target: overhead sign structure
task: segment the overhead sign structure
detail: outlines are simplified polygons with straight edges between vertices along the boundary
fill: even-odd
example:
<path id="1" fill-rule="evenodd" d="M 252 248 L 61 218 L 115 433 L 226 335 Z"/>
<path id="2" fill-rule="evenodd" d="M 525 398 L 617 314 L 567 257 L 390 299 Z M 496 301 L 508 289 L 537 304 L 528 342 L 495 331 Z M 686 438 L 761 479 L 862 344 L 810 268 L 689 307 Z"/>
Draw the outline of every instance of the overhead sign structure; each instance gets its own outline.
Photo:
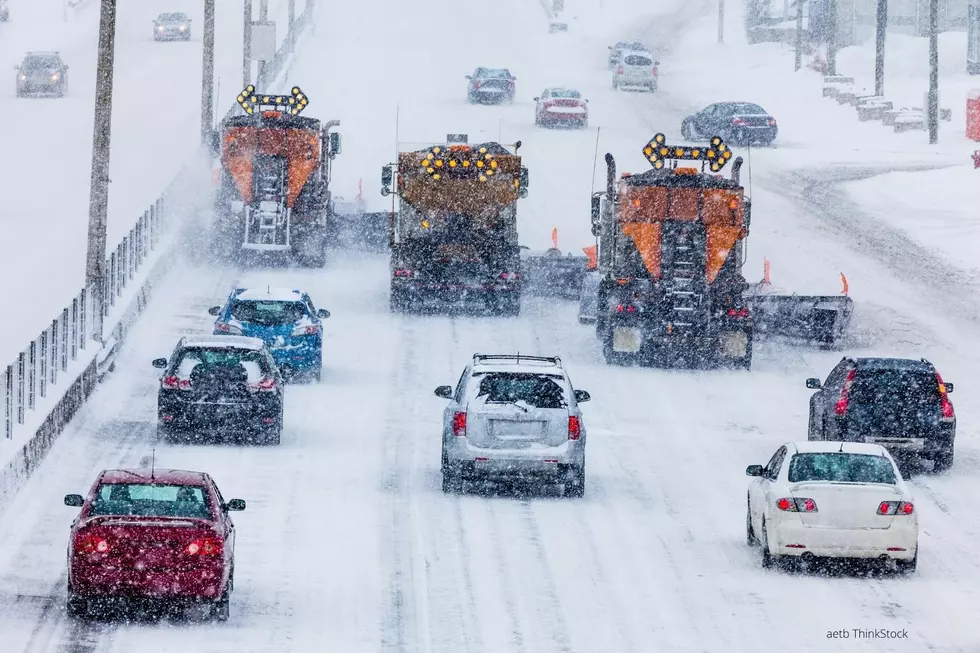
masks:
<path id="1" fill-rule="evenodd" d="M 252 60 L 261 61 L 271 61 L 275 58 L 275 54 L 277 50 L 276 25 L 275 21 L 254 21 L 252 25 L 250 56 Z"/>

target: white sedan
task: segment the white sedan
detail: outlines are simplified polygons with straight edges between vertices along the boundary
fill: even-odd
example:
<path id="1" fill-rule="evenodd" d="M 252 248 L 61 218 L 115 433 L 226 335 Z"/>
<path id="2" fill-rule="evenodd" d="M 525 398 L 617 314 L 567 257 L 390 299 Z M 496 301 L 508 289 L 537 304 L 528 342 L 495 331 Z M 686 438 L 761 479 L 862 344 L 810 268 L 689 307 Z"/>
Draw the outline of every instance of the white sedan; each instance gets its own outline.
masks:
<path id="1" fill-rule="evenodd" d="M 826 442 L 791 442 L 780 447 L 766 466 L 750 465 L 745 473 L 754 478 L 749 487 L 746 524 L 748 545 L 760 544 L 762 551 L 762 565 L 770 568 L 779 558 L 794 557 L 809 561 L 818 558 L 843 558 L 893 560 L 899 571 L 914 572 L 917 564 L 918 517 L 910 490 L 904 481 L 894 460 L 884 448 L 877 444 Z"/>
<path id="2" fill-rule="evenodd" d="M 559 88 L 544 89 L 540 97 L 536 97 L 535 124 L 539 126 L 574 126 L 585 128 L 588 124 L 588 100 L 583 99 L 579 91 L 573 89 Z"/>

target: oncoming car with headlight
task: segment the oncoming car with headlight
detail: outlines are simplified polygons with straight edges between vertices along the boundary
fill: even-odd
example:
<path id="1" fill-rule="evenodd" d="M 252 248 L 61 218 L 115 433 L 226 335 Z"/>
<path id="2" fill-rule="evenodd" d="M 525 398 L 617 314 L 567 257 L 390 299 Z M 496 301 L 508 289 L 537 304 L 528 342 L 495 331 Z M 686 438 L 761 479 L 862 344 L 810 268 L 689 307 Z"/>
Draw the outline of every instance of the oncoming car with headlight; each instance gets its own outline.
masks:
<path id="1" fill-rule="evenodd" d="M 279 369 L 287 380 L 303 375 L 320 380 L 322 367 L 323 320 L 330 317 L 329 311 L 316 308 L 308 294 L 297 289 L 268 287 L 264 289 L 237 288 L 233 291 L 223 307 L 216 306 L 209 309 L 209 313 L 217 317 L 214 327 L 214 335 L 242 335 L 261 339 L 267 344 Z"/>
<path id="2" fill-rule="evenodd" d="M 66 94 L 68 86 L 67 73 L 68 67 L 64 62 L 58 52 L 27 52 L 20 66 L 14 67 L 17 72 L 16 83 L 16 93 L 18 97 L 31 96 L 49 96 L 62 97 Z"/>
<path id="3" fill-rule="evenodd" d="M 745 472 L 754 479 L 748 488 L 746 526 L 748 545 L 759 544 L 762 550 L 762 565 L 768 568 L 781 559 L 795 558 L 810 561 L 822 558 L 858 559 L 893 562 L 900 571 L 910 572 L 916 570 L 918 555 L 918 517 L 910 490 L 904 481 L 894 460 L 881 445 L 864 443 L 790 442 L 779 448 L 766 465 L 750 465 Z"/>
<path id="4" fill-rule="evenodd" d="M 178 13 L 164 13 L 159 15 L 153 22 L 153 33 L 155 41 L 170 40 L 180 40 L 189 41 L 191 38 L 191 21 L 185 14 L 177 12 Z"/>

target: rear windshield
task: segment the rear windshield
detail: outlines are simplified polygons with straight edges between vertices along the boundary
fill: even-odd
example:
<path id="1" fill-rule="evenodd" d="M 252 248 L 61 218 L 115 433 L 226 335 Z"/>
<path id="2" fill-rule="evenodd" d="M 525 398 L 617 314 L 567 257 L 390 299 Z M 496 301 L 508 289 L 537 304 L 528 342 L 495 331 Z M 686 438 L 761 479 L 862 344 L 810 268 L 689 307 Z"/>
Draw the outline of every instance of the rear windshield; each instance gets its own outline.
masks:
<path id="1" fill-rule="evenodd" d="M 100 484 L 91 507 L 91 515 L 109 515 L 159 517 L 178 517 L 204 519 L 211 519 L 210 500 L 203 486 L 192 486 L 143 484 Z"/>
<path id="2" fill-rule="evenodd" d="M 23 67 L 29 69 L 39 69 L 58 68 L 62 65 L 60 59 L 53 57 L 29 57 L 24 60 Z"/>
<path id="3" fill-rule="evenodd" d="M 791 458 L 787 479 L 792 483 L 811 481 L 821 481 L 843 483 L 867 483 L 896 484 L 896 479 L 892 463 L 886 457 L 873 455 L 833 452 L 796 454 Z"/>
<path id="4" fill-rule="evenodd" d="M 477 383 L 475 400 L 484 403 L 522 403 L 532 407 L 560 409 L 568 407 L 568 397 L 562 377 L 556 375 L 527 373 L 508 373 L 482 373 L 476 376 Z"/>
<path id="5" fill-rule="evenodd" d="M 162 14 L 159 19 L 161 21 L 167 21 L 182 22 L 187 21 L 187 16 L 181 13 L 170 13 L 168 14 Z"/>
<path id="6" fill-rule="evenodd" d="M 627 65 L 636 66 L 652 66 L 652 59 L 644 56 L 638 55 L 627 55 L 624 60 Z"/>
<path id="7" fill-rule="evenodd" d="M 511 76 L 509 70 L 505 69 L 483 69 L 482 71 L 478 72 L 478 76 L 486 78 L 498 78 L 509 79 Z"/>
<path id="8" fill-rule="evenodd" d="M 642 43 L 638 42 L 618 42 L 614 48 L 616 50 L 640 50 L 645 49 Z"/>
<path id="9" fill-rule="evenodd" d="M 727 106 L 728 112 L 734 115 L 768 115 L 764 109 L 758 105 L 747 103 L 734 103 Z"/>
<path id="10" fill-rule="evenodd" d="M 848 396 L 849 400 L 859 404 L 918 406 L 938 402 L 940 398 L 937 376 L 926 372 L 905 370 L 861 370 L 856 375 Z"/>
<path id="11" fill-rule="evenodd" d="M 240 380 L 250 383 L 256 383 L 270 373 L 265 356 L 259 351 L 234 348 L 187 348 L 181 352 L 176 368 L 175 375 L 182 379 L 189 379 L 193 387 L 196 379 L 206 376 L 213 377 L 217 376 L 226 377 L 230 381 Z"/>
<path id="12" fill-rule="evenodd" d="M 551 97 L 556 98 L 561 98 L 580 99 L 581 95 L 579 91 L 573 90 L 567 90 L 557 89 L 551 91 Z"/>
<path id="13" fill-rule="evenodd" d="M 308 315 L 308 309 L 304 303 L 296 301 L 264 301 L 238 301 L 233 304 L 231 310 L 231 316 L 238 321 L 264 326 L 272 326 L 288 324 L 293 324 Z"/>

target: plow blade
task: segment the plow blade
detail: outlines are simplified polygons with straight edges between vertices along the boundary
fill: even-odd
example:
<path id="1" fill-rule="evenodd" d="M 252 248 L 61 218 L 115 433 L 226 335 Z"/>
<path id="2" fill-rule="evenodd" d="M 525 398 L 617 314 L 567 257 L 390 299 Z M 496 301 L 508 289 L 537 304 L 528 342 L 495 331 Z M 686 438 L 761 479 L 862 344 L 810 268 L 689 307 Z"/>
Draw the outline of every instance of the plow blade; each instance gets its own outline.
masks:
<path id="1" fill-rule="evenodd" d="M 383 252 L 388 250 L 388 232 L 390 216 L 390 211 L 370 213 L 335 213 L 330 215 L 328 219 L 327 242 L 328 247 L 373 252 Z"/>
<path id="2" fill-rule="evenodd" d="M 849 325 L 853 308 L 853 300 L 845 295 L 831 296 L 766 295 L 761 294 L 746 296 L 753 318 L 756 334 L 761 336 L 772 335 L 806 340 L 826 348 L 831 348 L 838 343 Z"/>
<path id="3" fill-rule="evenodd" d="M 587 272 L 587 256 L 562 255 L 560 251 L 554 249 L 543 252 L 536 252 L 522 249 L 521 258 L 521 273 L 524 291 L 532 295 L 544 295 L 566 299 L 580 299 L 583 281 Z"/>

